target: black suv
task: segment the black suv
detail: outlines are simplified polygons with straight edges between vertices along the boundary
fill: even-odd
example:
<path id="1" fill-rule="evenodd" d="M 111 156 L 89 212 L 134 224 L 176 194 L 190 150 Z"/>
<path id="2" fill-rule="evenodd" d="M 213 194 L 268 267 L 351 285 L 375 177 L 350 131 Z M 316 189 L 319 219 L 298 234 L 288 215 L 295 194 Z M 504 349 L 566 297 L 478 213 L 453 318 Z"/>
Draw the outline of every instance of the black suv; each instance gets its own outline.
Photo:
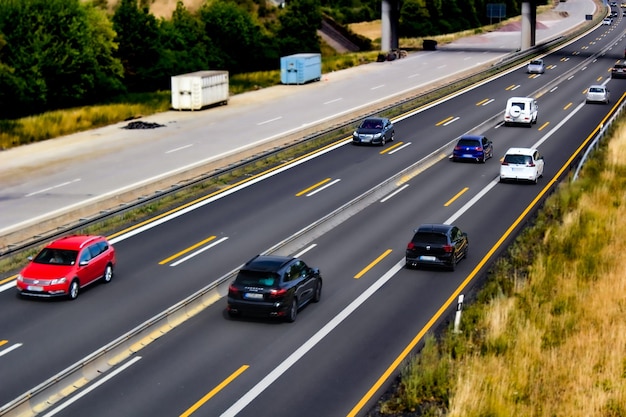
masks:
<path id="1" fill-rule="evenodd" d="M 289 322 L 295 321 L 299 309 L 308 303 L 321 301 L 322 279 L 319 269 L 309 267 L 301 259 L 281 256 L 258 255 L 245 264 L 229 287 L 227 302 L 227 311 L 231 317 L 246 313 L 252 315 L 282 318 Z"/>
<path id="2" fill-rule="evenodd" d="M 626 63 L 623 62 L 619 63 L 615 63 L 611 69 L 611 78 L 626 78 Z M 626 57 L 626 53 L 625 51 L 625 55 Z"/>
<path id="3" fill-rule="evenodd" d="M 425 224 L 416 229 L 412 239 L 408 244 L 406 251 L 406 264 L 407 268 L 413 267 L 419 265 L 434 265 L 447 267 L 451 270 L 455 269 L 457 262 L 467 256 L 469 243 L 467 234 L 463 232 L 456 226 L 443 224 Z"/>

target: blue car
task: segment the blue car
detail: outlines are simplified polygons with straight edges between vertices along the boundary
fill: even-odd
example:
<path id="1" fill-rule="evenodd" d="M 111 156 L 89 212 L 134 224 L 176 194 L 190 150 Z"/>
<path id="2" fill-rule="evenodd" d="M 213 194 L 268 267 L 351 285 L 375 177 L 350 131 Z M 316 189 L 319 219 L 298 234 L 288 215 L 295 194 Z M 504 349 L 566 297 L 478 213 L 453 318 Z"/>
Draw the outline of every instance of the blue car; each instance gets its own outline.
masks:
<path id="1" fill-rule="evenodd" d="M 478 135 L 464 135 L 459 140 L 454 148 L 452 155 L 452 161 L 470 160 L 484 163 L 489 158 L 493 157 L 493 143 L 484 136 Z"/>

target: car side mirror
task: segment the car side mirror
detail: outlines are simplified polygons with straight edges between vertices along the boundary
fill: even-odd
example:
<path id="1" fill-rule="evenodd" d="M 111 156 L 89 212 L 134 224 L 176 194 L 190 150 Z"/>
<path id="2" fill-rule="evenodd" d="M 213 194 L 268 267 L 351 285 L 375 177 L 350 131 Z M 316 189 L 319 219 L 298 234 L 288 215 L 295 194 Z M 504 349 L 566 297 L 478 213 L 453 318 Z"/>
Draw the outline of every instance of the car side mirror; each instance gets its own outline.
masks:
<path id="1" fill-rule="evenodd" d="M 79 261 L 79 266 L 85 266 L 89 264 L 89 261 L 81 261 L 80 263 Z"/>

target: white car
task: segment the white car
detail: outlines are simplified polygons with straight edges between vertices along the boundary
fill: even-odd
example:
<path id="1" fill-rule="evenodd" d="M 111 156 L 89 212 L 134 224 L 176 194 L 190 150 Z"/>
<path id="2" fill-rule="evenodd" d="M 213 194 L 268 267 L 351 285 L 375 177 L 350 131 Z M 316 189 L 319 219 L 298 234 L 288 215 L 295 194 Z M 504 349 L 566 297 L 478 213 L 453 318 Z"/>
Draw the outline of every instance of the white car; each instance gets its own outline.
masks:
<path id="1" fill-rule="evenodd" d="M 608 104 L 610 101 L 610 93 L 607 87 L 602 85 L 592 85 L 587 89 L 586 99 L 586 103 L 601 103 Z"/>
<path id="2" fill-rule="evenodd" d="M 532 74 L 543 74 L 545 71 L 545 65 L 542 59 L 531 60 L 527 67 L 527 73 Z"/>
<path id="3" fill-rule="evenodd" d="M 519 125 L 525 125 L 532 128 L 532 124 L 537 124 L 538 110 L 538 105 L 536 99 L 529 97 L 512 97 L 507 100 L 504 116 L 504 126 Z"/>
<path id="4" fill-rule="evenodd" d="M 604 18 L 602 22 L 602 25 L 611 25 L 612 23 L 612 18 L 606 17 L 608 18 Z"/>
<path id="5" fill-rule="evenodd" d="M 511 181 L 528 181 L 536 184 L 539 178 L 543 176 L 544 166 L 544 159 L 536 148 L 516 148 L 508 148 L 501 163 L 500 170 L 500 182 Z"/>

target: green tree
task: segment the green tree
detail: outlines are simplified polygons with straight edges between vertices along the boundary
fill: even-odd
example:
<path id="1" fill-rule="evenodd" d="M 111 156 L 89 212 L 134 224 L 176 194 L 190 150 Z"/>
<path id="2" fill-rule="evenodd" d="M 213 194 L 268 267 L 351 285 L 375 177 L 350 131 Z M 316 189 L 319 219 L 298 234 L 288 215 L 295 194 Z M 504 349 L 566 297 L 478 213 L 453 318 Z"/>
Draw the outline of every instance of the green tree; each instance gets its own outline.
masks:
<path id="1" fill-rule="evenodd" d="M 161 39 L 162 53 L 161 62 L 159 66 L 161 71 L 165 74 L 173 75 L 201 70 L 225 68 L 220 52 L 208 37 L 204 30 L 203 24 L 199 17 L 193 14 L 185 8 L 182 0 L 178 0 L 176 8 L 172 15 L 172 19 L 161 22 Z"/>
<path id="2" fill-rule="evenodd" d="M 281 56 L 297 53 L 307 53 L 320 52 L 320 40 L 317 31 L 321 26 L 322 17 L 319 0 L 290 0 L 285 7 L 284 12 L 279 17 L 281 27 L 278 32 L 278 39 Z"/>
<path id="3" fill-rule="evenodd" d="M 239 7 L 235 2 L 227 0 L 206 4 L 200 10 L 200 17 L 204 25 L 205 33 L 219 51 L 221 60 L 229 71 L 237 73 L 242 72 L 256 71 L 267 67 L 273 46 L 270 38 L 264 34 L 262 26 L 255 21 L 252 15 Z"/>
<path id="4" fill-rule="evenodd" d="M 5 45 L 0 51 L 1 72 L 0 79 L 0 109 L 5 117 L 16 117 L 52 109 L 73 106 L 91 101 L 103 91 L 117 91 L 121 86 L 119 79 L 119 64 L 110 56 L 114 47 L 110 25 L 102 12 L 77 0 L 23 0 L 0 2 L 0 31 L 4 36 Z"/>
<path id="5" fill-rule="evenodd" d="M 124 83 L 130 91 L 137 92 L 153 91 L 164 88 L 169 88 L 169 78 L 159 72 L 159 64 L 161 59 L 160 40 L 161 40 L 159 22 L 149 11 L 148 7 L 140 8 L 136 0 L 121 0 L 113 16 L 113 27 L 116 33 L 115 41 L 119 44 L 116 56 L 122 63 L 124 71 Z"/>

